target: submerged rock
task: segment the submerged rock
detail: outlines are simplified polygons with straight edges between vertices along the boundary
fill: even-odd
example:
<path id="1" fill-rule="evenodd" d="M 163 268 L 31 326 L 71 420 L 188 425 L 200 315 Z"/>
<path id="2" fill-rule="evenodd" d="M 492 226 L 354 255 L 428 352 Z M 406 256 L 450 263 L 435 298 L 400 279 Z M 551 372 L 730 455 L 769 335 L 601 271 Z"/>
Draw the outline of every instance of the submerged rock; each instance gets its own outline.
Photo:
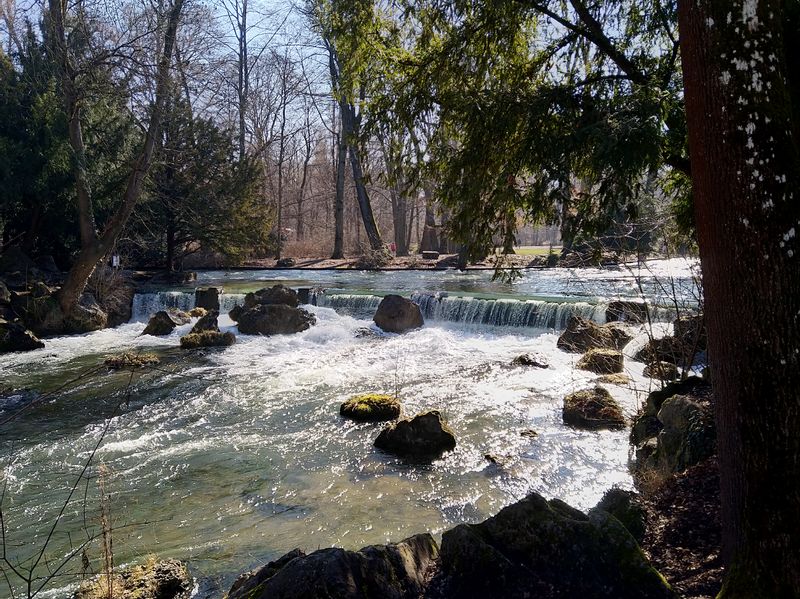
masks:
<path id="1" fill-rule="evenodd" d="M 142 334 L 143 335 L 162 336 L 170 334 L 176 327 L 184 323 L 173 313 L 162 310 L 155 313 L 150 319 Z"/>
<path id="2" fill-rule="evenodd" d="M 224 347 L 233 345 L 237 339 L 233 333 L 229 332 L 222 333 L 218 331 L 205 330 L 198 332 L 193 332 L 180 338 L 180 344 L 182 349 L 195 349 L 205 347 Z"/>
<path id="3" fill-rule="evenodd" d="M 390 424 L 384 428 L 374 442 L 376 447 L 403 457 L 430 459 L 440 456 L 444 452 L 454 449 L 456 445 L 455 436 L 438 411 L 432 410 L 417 415 L 410 419 L 404 419 Z"/>
<path id="4" fill-rule="evenodd" d="M 402 333 L 413 329 L 423 327 L 424 321 L 419 306 L 410 300 L 398 295 L 387 295 L 381 300 L 373 319 L 377 326 L 386 332 L 397 333 Z"/>
<path id="5" fill-rule="evenodd" d="M 293 307 L 283 304 L 261 304 L 237 314 L 239 332 L 246 334 L 259 334 L 263 335 L 292 334 L 304 331 L 316 323 L 316 317 L 305 309 Z"/>
<path id="6" fill-rule="evenodd" d="M 15 322 L 9 322 L 4 319 L 0 318 L 0 353 L 28 351 L 45 348 L 45 344 L 40 340 L 30 331 L 20 324 Z"/>
<path id="7" fill-rule="evenodd" d="M 378 394 L 364 394 L 352 398 L 342 404 L 340 408 L 340 415 L 347 418 L 358 421 L 368 421 L 372 422 L 392 420 L 399 417 L 401 410 L 401 405 L 399 400 L 394 396 Z"/>
<path id="8" fill-rule="evenodd" d="M 112 575 L 112 586 L 115 598 L 124 599 L 189 599 L 193 586 L 191 577 L 185 564 L 176 560 L 171 560 L 158 561 L 151 559 L 144 564 L 128 568 Z M 82 582 L 73 599 L 107 599 L 109 583 L 106 576 L 102 575 L 93 579 Z"/>
<path id="9" fill-rule="evenodd" d="M 565 351 L 577 353 L 583 353 L 595 348 L 622 349 L 633 337 L 623 328 L 613 323 L 600 325 L 590 320 L 577 316 L 572 316 L 569 320 L 566 328 L 557 341 L 557 347 Z"/>
<path id="10" fill-rule="evenodd" d="M 613 398 L 609 392 L 601 387 L 578 391 L 565 397 L 562 412 L 562 416 L 564 424 L 591 430 L 623 428 L 625 424 L 625 419 L 621 407 Z"/>
<path id="11" fill-rule="evenodd" d="M 220 306 L 219 296 L 223 290 L 213 287 L 208 288 L 200 287 L 195 290 L 195 306 L 209 310 L 213 310 L 220 311 Z"/>
<path id="12" fill-rule="evenodd" d="M 292 289 L 281 284 L 277 284 L 269 288 L 264 288 L 254 292 L 248 293 L 245 297 L 244 308 L 248 310 L 259 305 L 283 305 L 295 308 L 299 305 L 299 298 L 297 293 Z"/>
<path id="13" fill-rule="evenodd" d="M 599 374 L 615 374 L 623 371 L 623 356 L 621 352 L 613 349 L 598 348 L 594 348 L 587 351 L 577 364 L 577 368 L 590 371 Z"/>
<path id="14" fill-rule="evenodd" d="M 549 501 L 534 493 L 525 499 L 503 509 L 495 516 L 479 524 L 462 524 L 444 533 L 442 538 L 440 578 L 433 582 L 441 589 L 437 596 L 466 598 L 501 597 L 505 599 L 590 597 L 624 599 L 675 598 L 675 594 L 663 578 L 648 562 L 635 540 L 620 522 L 605 511 L 595 509 L 585 514 L 556 499 Z"/>
<path id="15" fill-rule="evenodd" d="M 218 310 L 210 310 L 199 319 L 191 329 L 190 334 L 199 333 L 205 331 L 219 332 L 218 321 Z"/>
<path id="16" fill-rule="evenodd" d="M 543 356 L 536 354 L 532 354 L 526 353 L 514 358 L 511 364 L 513 366 L 518 366 L 533 367 L 545 369 L 550 367 L 547 361 Z"/>
<path id="17" fill-rule="evenodd" d="M 422 596 L 428 577 L 438 555 L 438 547 L 430 534 L 420 534 L 394 544 L 368 546 L 358 551 L 349 551 L 339 548 L 320 549 L 306 556 L 301 550 L 295 550 L 257 570 L 241 577 L 234 584 L 228 594 L 228 599 L 410 599 Z"/>
<path id="18" fill-rule="evenodd" d="M 126 352 L 107 357 L 103 363 L 112 370 L 142 368 L 159 364 L 160 360 L 155 354 L 147 353 L 141 353 Z"/>
<path id="19" fill-rule="evenodd" d="M 676 365 L 669 362 L 654 362 L 644 367 L 643 376 L 650 378 L 667 381 L 679 378 L 680 374 L 678 367 Z"/>

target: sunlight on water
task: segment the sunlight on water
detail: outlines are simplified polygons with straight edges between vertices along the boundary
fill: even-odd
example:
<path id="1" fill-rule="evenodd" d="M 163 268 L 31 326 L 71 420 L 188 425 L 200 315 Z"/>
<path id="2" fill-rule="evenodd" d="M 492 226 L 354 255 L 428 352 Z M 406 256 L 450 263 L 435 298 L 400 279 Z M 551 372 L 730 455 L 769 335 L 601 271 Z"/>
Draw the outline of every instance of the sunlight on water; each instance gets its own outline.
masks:
<path id="1" fill-rule="evenodd" d="M 45 350 L 0 356 L 0 387 L 24 390 L 2 394 L 0 417 L 34 402 L 13 424 L 4 426 L 0 456 L 5 466 L 7 527 L 16 557 L 29 556 L 32 542 L 39 544 L 107 424 L 109 428 L 89 471 L 95 477 L 100 461 L 109 469 L 116 563 L 132 562 L 151 552 L 186 560 L 217 597 L 240 572 L 297 546 L 309 550 L 333 544 L 355 549 L 366 544 L 396 540 L 421 531 L 439 533 L 457 523 L 480 521 L 534 490 L 586 510 L 612 485 L 629 486 L 627 431 L 583 432 L 561 425 L 561 403 L 565 394 L 593 383 L 597 375 L 573 368 L 580 356 L 556 350 L 557 334 L 540 329 L 485 326 L 485 320 L 433 317 L 425 327 L 401 336 L 381 334 L 367 319 L 323 306 L 310 306 L 319 324 L 294 336 L 254 337 L 240 335 L 232 348 L 186 353 L 177 349 L 178 339 L 192 327 L 186 324 L 164 338 L 142 337 L 144 315 L 167 305 L 189 308 L 194 302 L 190 294 L 156 294 L 138 298 L 137 316 L 130 324 L 86 335 L 48 339 Z M 457 449 L 430 465 L 410 464 L 376 450 L 372 444 L 382 425 L 352 423 L 338 417 L 339 404 L 355 393 L 372 392 L 398 393 L 408 416 L 431 407 L 442 411 L 457 436 Z M 84 533 L 84 523 L 96 531 L 98 510 L 97 479 L 80 488 L 50 546 L 49 557 L 64 556 Z M 124 350 L 154 351 L 162 357 L 161 367 L 134 376 L 129 394 L 125 393 L 131 375 L 100 369 L 67 390 L 37 402 L 37 398 L 101 363 L 104 356 Z M 641 375 L 642 364 L 626 362 L 637 390 L 609 387 L 628 413 L 633 414 L 650 385 Z M 551 364 L 548 370 L 509 367 L 512 358 L 526 352 L 540 352 Z M 233 323 L 223 315 L 220 328 L 237 332 Z M 98 559 L 97 545 L 91 545 L 90 557 Z M 534 438 L 521 434 L 531 428 L 539 434 Z M 496 465 L 484 459 L 485 454 L 496 456 Z"/>

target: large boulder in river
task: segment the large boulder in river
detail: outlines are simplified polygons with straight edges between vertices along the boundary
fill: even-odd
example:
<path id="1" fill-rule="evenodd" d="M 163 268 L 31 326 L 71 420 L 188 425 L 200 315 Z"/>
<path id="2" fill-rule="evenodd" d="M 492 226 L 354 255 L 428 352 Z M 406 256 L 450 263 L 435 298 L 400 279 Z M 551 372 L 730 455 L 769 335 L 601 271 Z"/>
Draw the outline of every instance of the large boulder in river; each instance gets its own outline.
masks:
<path id="1" fill-rule="evenodd" d="M 387 295 L 381 301 L 375 314 L 373 319 L 378 327 L 387 332 L 398 333 L 402 333 L 412 329 L 423 327 L 424 321 L 419 306 L 410 300 L 398 295 Z"/>
<path id="2" fill-rule="evenodd" d="M 395 397 L 390 395 L 380 394 L 363 394 L 351 398 L 340 406 L 340 415 L 356 421 L 369 422 L 388 421 L 399 417 L 401 410 L 401 402 Z"/>
<path id="3" fill-rule="evenodd" d="M 200 287 L 195 290 L 195 306 L 209 310 L 213 310 L 220 311 L 220 305 L 219 296 L 222 291 L 218 288 L 212 287 L 208 288 Z"/>
<path id="4" fill-rule="evenodd" d="M 210 310 L 203 314 L 191 329 L 190 334 L 198 333 L 206 331 L 219 332 L 218 321 L 218 310 Z"/>
<path id="5" fill-rule="evenodd" d="M 20 324 L 15 322 L 8 322 L 0 317 L 0 353 L 27 351 L 44 348 L 45 344 L 41 341 L 30 331 Z"/>
<path id="6" fill-rule="evenodd" d="M 601 387 L 578 391 L 566 396 L 563 403 L 562 416 L 564 424 L 580 428 L 593 430 L 602 429 L 616 429 L 625 427 L 625 417 L 620 406 L 607 390 Z"/>
<path id="7" fill-rule="evenodd" d="M 282 304 L 261 304 L 245 311 L 238 315 L 238 328 L 241 333 L 254 335 L 258 334 L 263 335 L 292 334 L 306 330 L 317 322 L 315 316 L 304 309 Z"/>
<path id="8" fill-rule="evenodd" d="M 600 348 L 621 350 L 633 337 L 619 325 L 612 323 L 601 325 L 579 316 L 572 316 L 568 321 L 566 329 L 560 336 L 557 342 L 557 347 L 565 351 L 577 353 L 583 353 L 591 349 Z"/>
<path id="9" fill-rule="evenodd" d="M 228 594 L 228 599 L 408 599 L 421 597 L 438 554 L 438 548 L 432 536 L 426 533 L 413 536 L 395 544 L 369 546 L 357 551 L 334 548 L 320 549 L 306 556 L 301 550 L 295 550 L 257 570 L 242 576 L 234 584 Z"/>
<path id="10" fill-rule="evenodd" d="M 594 348 L 587 351 L 577 363 L 577 368 L 603 375 L 619 373 L 623 372 L 623 356 L 621 352 L 613 349 L 598 348 Z"/>
<path id="11" fill-rule="evenodd" d="M 405 419 L 394 422 L 385 427 L 376 439 L 374 445 L 379 448 L 402 457 L 415 458 L 424 460 L 436 458 L 445 452 L 454 449 L 456 445 L 456 440 L 453 433 L 438 411 L 433 410 L 416 415 L 410 419 Z"/>
<path id="12" fill-rule="evenodd" d="M 592 510 L 585 514 L 556 499 L 548 501 L 534 492 L 525 499 L 503 509 L 495 516 L 479 524 L 463 524 L 443 533 L 441 549 L 441 575 L 431 584 L 438 586 L 442 597 L 523 599 L 540 597 L 571 599 L 577 597 L 625 599 L 671 599 L 677 596 L 664 579 L 649 563 L 635 540 L 618 520 L 603 510 Z"/>
<path id="13" fill-rule="evenodd" d="M 249 293 L 245 296 L 244 309 L 250 309 L 258 305 L 283 305 L 295 308 L 299 305 L 299 298 L 297 293 L 292 289 L 281 284 L 277 284 L 269 288 L 264 288 L 255 292 Z"/>
<path id="14" fill-rule="evenodd" d="M 122 599 L 189 599 L 192 593 L 193 587 L 192 579 L 185 564 L 179 561 L 172 559 L 161 561 L 150 559 L 144 564 L 131 567 L 113 575 L 112 582 L 115 597 Z M 108 582 L 105 576 L 101 575 L 92 579 L 83 581 L 75 594 L 73 599 L 97 599 L 106 597 L 108 592 Z"/>
<path id="15" fill-rule="evenodd" d="M 150 319 L 146 327 L 142 333 L 144 335 L 161 336 L 170 334 L 177 326 L 185 324 L 176 313 L 162 310 L 155 313 Z"/>

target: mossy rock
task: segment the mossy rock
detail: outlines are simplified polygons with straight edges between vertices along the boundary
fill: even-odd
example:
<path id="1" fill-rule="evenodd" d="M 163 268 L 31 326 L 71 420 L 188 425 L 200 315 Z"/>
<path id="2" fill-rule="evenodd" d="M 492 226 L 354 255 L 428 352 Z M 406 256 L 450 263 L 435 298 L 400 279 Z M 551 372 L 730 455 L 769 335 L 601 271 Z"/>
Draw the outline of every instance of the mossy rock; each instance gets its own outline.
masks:
<path id="1" fill-rule="evenodd" d="M 562 412 L 563 424 L 590 430 L 623 428 L 626 424 L 624 415 L 620 406 L 607 390 L 600 387 L 578 391 L 565 397 Z"/>
<path id="2" fill-rule="evenodd" d="M 193 307 L 189 312 L 189 316 L 194 317 L 201 318 L 206 315 L 207 311 L 205 308 L 199 307 Z"/>
<path id="3" fill-rule="evenodd" d="M 236 339 L 234 334 L 230 332 L 222 333 L 218 331 L 203 331 L 195 333 L 191 333 L 180 338 L 181 349 L 195 349 L 205 347 L 222 347 L 234 345 Z"/>
<path id="4" fill-rule="evenodd" d="M 666 381 L 674 380 L 680 377 L 680 373 L 678 368 L 676 365 L 669 362 L 660 361 L 649 364 L 643 369 L 643 376 L 650 378 Z"/>
<path id="5" fill-rule="evenodd" d="M 626 386 L 631 384 L 632 380 L 630 376 L 622 373 L 616 373 L 612 374 L 607 374 L 602 376 L 597 379 L 600 383 L 610 384 L 622 386 Z"/>
<path id="6" fill-rule="evenodd" d="M 621 352 L 613 349 L 598 348 L 594 348 L 587 351 L 577 363 L 577 368 L 600 374 L 615 374 L 623 371 L 623 356 Z"/>
<path id="7" fill-rule="evenodd" d="M 401 404 L 399 400 L 393 396 L 381 394 L 366 394 L 353 397 L 341 405 L 340 410 L 340 415 L 346 418 L 358 421 L 372 422 L 392 420 L 399 417 L 401 409 Z"/>
<path id="8" fill-rule="evenodd" d="M 116 599 L 189 599 L 193 589 L 192 579 L 185 564 L 173 559 L 159 561 L 151 557 L 143 564 L 134 566 L 113 574 L 111 578 L 113 594 Z M 74 595 L 74 599 L 106 599 L 108 595 L 108 576 L 101 575 L 92 579 L 83 581 Z"/>
<path id="9" fill-rule="evenodd" d="M 646 512 L 640 501 L 639 496 L 635 492 L 613 487 L 606 492 L 595 508 L 605 511 L 613 516 L 622 523 L 639 544 L 643 541 L 646 530 Z"/>
<path id="10" fill-rule="evenodd" d="M 125 369 L 136 369 L 159 364 L 160 360 L 155 354 L 147 353 L 141 353 L 126 352 L 108 357 L 104 360 L 104 364 L 112 370 Z"/>

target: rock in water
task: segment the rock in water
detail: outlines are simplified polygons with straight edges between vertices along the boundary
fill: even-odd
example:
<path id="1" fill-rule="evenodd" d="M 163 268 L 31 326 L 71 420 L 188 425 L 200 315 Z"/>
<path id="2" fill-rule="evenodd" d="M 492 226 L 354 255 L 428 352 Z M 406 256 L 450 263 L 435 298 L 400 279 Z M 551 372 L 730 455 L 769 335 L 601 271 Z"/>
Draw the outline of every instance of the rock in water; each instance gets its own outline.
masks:
<path id="1" fill-rule="evenodd" d="M 261 304 L 238 314 L 238 327 L 240 332 L 244 334 L 259 334 L 264 335 L 291 334 L 307 330 L 311 326 L 317 323 L 315 316 L 304 309 L 281 304 Z"/>
<path id="2" fill-rule="evenodd" d="M 357 421 L 372 422 L 392 420 L 399 417 L 401 409 L 400 401 L 396 398 L 389 395 L 375 394 L 364 394 L 352 398 L 342 404 L 340 408 L 340 415 Z"/>
<path id="3" fill-rule="evenodd" d="M 590 371 L 599 374 L 614 374 L 623 372 L 623 356 L 621 352 L 613 349 L 595 348 L 587 351 L 577 364 L 577 368 Z"/>
<path id="4" fill-rule="evenodd" d="M 193 586 L 191 577 L 185 564 L 176 560 L 170 560 L 158 561 L 151 559 L 144 564 L 128 568 L 112 576 L 112 586 L 115 598 L 124 599 L 189 599 Z M 74 597 L 76 599 L 106 599 L 108 591 L 108 580 L 102 575 L 93 579 L 82 582 Z"/>
<path id="5" fill-rule="evenodd" d="M 387 332 L 398 333 L 402 333 L 413 329 L 423 327 L 424 321 L 419 306 L 410 300 L 398 295 L 387 295 L 382 299 L 374 316 L 374 321 L 378 327 Z"/>
<path id="6" fill-rule="evenodd" d="M 501 597 L 505 599 L 517 599 L 541 597 L 570 599 L 574 597 L 628 599 L 674 599 L 676 595 L 663 578 L 648 562 L 635 540 L 619 521 L 602 510 L 591 510 L 587 515 L 556 499 L 549 501 L 534 493 L 523 500 L 503 509 L 495 516 L 479 524 L 463 524 L 443 533 L 441 552 L 442 579 L 440 596 L 466 598 Z"/>
<path id="7" fill-rule="evenodd" d="M 635 324 L 640 324 L 646 322 L 648 306 L 643 302 L 627 300 L 617 300 L 609 303 L 606 310 L 606 322 L 627 322 Z"/>
<path id="8" fill-rule="evenodd" d="M 218 323 L 218 310 L 210 310 L 200 318 L 190 331 L 190 333 L 199 333 L 205 331 L 219 332 Z"/>
<path id="9" fill-rule="evenodd" d="M 222 290 L 214 287 L 206 288 L 200 287 L 195 290 L 195 306 L 209 310 L 214 310 L 218 312 L 220 309 L 220 305 L 219 296 Z"/>
<path id="10" fill-rule="evenodd" d="M 18 323 L 10 322 L 0 318 L 0 353 L 28 351 L 44 348 L 45 344 L 40 340 L 31 332 Z"/>
<path id="11" fill-rule="evenodd" d="M 250 309 L 258 305 L 285 305 L 293 308 L 299 306 L 299 298 L 297 293 L 292 289 L 281 284 L 277 284 L 270 288 L 264 288 L 255 292 L 246 294 L 244 305 L 245 309 Z"/>
<path id="12" fill-rule="evenodd" d="M 240 305 L 236 305 L 229 311 L 228 315 L 234 322 L 238 322 L 239 318 L 246 310 Z"/>
<path id="13" fill-rule="evenodd" d="M 233 584 L 227 599 L 401 599 L 422 597 L 429 572 L 438 556 L 438 547 L 430 534 L 419 534 L 395 544 L 368 546 L 356 552 L 337 548 L 322 549 L 305 556 L 300 550 L 295 550 L 259 570 L 243 576 Z"/>
<path id="14" fill-rule="evenodd" d="M 679 370 L 677 366 L 669 362 L 654 362 L 644 367 L 643 376 L 650 378 L 666 381 L 674 380 L 679 378 Z"/>
<path id="15" fill-rule="evenodd" d="M 401 420 L 390 424 L 384 428 L 374 442 L 376 447 L 403 457 L 426 459 L 436 458 L 445 452 L 454 449 L 456 445 L 455 436 L 438 411 L 433 410 L 419 414 L 413 418 Z"/>
<path id="16" fill-rule="evenodd" d="M 183 324 L 176 319 L 173 314 L 163 310 L 155 313 L 150 319 L 146 327 L 142 333 L 144 335 L 161 336 L 170 334 L 179 324 Z"/>
<path id="17" fill-rule="evenodd" d="M 582 353 L 594 348 L 621 349 L 633 338 L 625 329 L 614 323 L 600 325 L 592 321 L 573 315 L 568 322 L 566 330 L 562 333 L 557 342 L 557 347 L 565 351 L 577 353 Z"/>
<path id="18" fill-rule="evenodd" d="M 520 366 L 533 367 L 545 369 L 550 367 L 547 361 L 543 356 L 536 354 L 530 354 L 526 353 L 514 358 L 511 364 L 513 366 Z"/>
<path id="19" fill-rule="evenodd" d="M 203 330 L 205 331 L 193 332 L 180 338 L 180 344 L 182 349 L 195 349 L 205 347 L 224 347 L 233 345 L 236 339 L 235 335 L 230 332 L 221 333 L 220 331 Z"/>
<path id="20" fill-rule="evenodd" d="M 625 424 L 625 419 L 621 408 L 608 391 L 600 387 L 575 392 L 565 397 L 562 412 L 562 416 L 564 424 L 591 430 L 623 428 Z"/>

